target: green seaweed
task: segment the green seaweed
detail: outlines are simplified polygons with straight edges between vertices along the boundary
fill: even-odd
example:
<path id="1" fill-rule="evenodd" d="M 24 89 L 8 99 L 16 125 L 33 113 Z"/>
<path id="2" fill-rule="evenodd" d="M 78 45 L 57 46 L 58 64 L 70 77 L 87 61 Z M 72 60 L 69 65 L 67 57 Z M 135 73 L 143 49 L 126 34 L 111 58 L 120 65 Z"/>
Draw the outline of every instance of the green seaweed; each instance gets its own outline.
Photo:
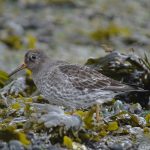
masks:
<path id="1" fill-rule="evenodd" d="M 118 129 L 119 127 L 118 128 L 118 123 L 114 121 L 113 122 L 109 122 L 108 125 L 108 130 L 110 131 L 114 131 Z"/>
<path id="2" fill-rule="evenodd" d="M 29 145 L 30 143 L 30 141 L 29 141 L 24 133 L 20 131 L 17 131 L 14 127 L 10 126 L 7 127 L 7 128 L 0 130 L 0 139 L 7 142 L 11 140 L 15 140 L 13 139 L 18 140 L 24 145 Z"/>
<path id="3" fill-rule="evenodd" d="M 0 87 L 3 87 L 5 85 L 7 80 L 9 79 L 8 74 L 9 73 L 4 72 L 6 71 L 0 70 Z"/>
<path id="4" fill-rule="evenodd" d="M 65 145 L 68 149 L 72 149 L 73 147 L 72 143 L 73 143 L 72 139 L 67 136 L 64 136 L 63 141 L 64 147 Z"/>
<path id="5" fill-rule="evenodd" d="M 22 48 L 22 41 L 20 36 L 16 35 L 9 35 L 9 36 L 3 39 L 0 40 L 10 47 L 14 49 L 17 49 L 18 50 Z"/>
<path id="6" fill-rule="evenodd" d="M 145 116 L 146 124 L 147 122 L 146 126 L 150 127 L 150 114 L 148 114 Z"/>
<path id="7" fill-rule="evenodd" d="M 117 25 L 113 23 L 111 23 L 106 27 L 101 27 L 98 29 L 92 32 L 90 35 L 91 38 L 96 41 L 100 41 L 103 40 L 108 39 L 112 36 L 120 36 L 127 37 L 131 34 L 131 30 L 130 32 L 129 28 L 125 27 L 122 27 Z"/>
<path id="8" fill-rule="evenodd" d="M 27 41 L 28 39 L 27 47 L 28 49 L 32 49 L 36 47 L 37 40 L 35 36 L 34 38 L 34 36 L 29 34 L 28 36 L 27 34 Z"/>

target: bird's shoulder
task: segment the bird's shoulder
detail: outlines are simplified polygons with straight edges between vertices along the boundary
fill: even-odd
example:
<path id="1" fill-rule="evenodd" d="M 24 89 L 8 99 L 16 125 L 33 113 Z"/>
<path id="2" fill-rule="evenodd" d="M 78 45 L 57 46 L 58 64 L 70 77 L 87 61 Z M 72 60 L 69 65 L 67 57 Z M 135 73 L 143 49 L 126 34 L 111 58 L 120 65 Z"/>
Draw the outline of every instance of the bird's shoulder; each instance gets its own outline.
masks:
<path id="1" fill-rule="evenodd" d="M 124 86 L 124 85 L 119 82 L 112 79 L 100 73 L 94 69 L 90 68 L 86 66 L 76 65 L 69 64 L 65 64 L 63 65 L 59 65 L 59 67 L 58 67 L 61 73 L 63 73 L 72 84 L 75 88 L 82 90 L 86 89 L 93 90 L 101 89 L 105 89 L 109 90 L 109 87 L 112 91 L 114 86 L 120 88 Z"/>
<path id="2" fill-rule="evenodd" d="M 77 65 L 71 64 L 64 64 L 62 65 L 61 65 L 58 67 L 61 72 L 71 78 L 78 78 L 86 80 L 86 79 L 89 80 L 87 79 L 93 80 L 91 79 L 96 80 L 97 78 L 100 79 L 106 79 L 107 77 L 103 75 L 94 69 L 90 68 L 86 66 Z"/>

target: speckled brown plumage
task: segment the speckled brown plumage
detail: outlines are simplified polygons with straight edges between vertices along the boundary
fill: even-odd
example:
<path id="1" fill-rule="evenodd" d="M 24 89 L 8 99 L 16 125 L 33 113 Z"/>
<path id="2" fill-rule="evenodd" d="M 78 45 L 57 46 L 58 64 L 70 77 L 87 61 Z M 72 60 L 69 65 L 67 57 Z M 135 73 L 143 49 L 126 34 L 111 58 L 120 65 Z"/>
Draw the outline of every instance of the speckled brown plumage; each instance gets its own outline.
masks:
<path id="1" fill-rule="evenodd" d="M 41 93 L 50 103 L 58 105 L 62 105 L 69 108 L 83 108 L 88 107 L 98 102 L 103 103 L 109 100 L 110 100 L 117 94 L 124 91 L 128 91 L 133 90 L 133 88 L 129 86 L 122 84 L 119 82 L 109 78 L 94 70 L 85 66 L 75 65 L 73 65 L 63 61 L 55 61 L 50 58 L 48 58 L 46 54 L 42 51 L 38 50 L 31 50 L 26 53 L 25 58 L 25 64 L 27 68 L 31 70 L 33 74 L 32 76 L 36 86 Z"/>

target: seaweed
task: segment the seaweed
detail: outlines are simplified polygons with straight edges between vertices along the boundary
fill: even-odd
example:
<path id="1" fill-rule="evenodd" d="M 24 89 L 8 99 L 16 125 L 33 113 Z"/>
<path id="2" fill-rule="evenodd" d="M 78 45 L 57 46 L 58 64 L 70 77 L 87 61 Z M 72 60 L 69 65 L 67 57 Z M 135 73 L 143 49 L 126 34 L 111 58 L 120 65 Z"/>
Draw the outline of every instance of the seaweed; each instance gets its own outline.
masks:
<path id="1" fill-rule="evenodd" d="M 139 86 L 139 91 L 129 94 L 125 94 L 121 97 L 115 97 L 111 102 L 103 104 L 101 108 L 101 120 L 97 123 L 96 116 L 96 107 L 93 107 L 86 109 L 75 110 L 71 112 L 57 106 L 49 106 L 43 97 L 39 96 L 31 77 L 31 73 L 27 71 L 24 77 L 20 77 L 15 80 L 8 80 L 8 75 L 2 71 L 2 77 L 0 76 L 1 81 L 2 79 L 1 89 L 2 101 L 7 101 L 7 105 L 3 108 L 2 106 L 0 109 L 1 114 L 0 117 L 1 121 L 0 126 L 0 138 L 3 142 L 10 143 L 15 140 L 21 143 L 25 148 L 34 147 L 34 143 L 36 143 L 38 137 L 40 144 L 41 148 L 48 146 L 57 147 L 58 144 L 59 149 L 63 148 L 72 149 L 85 149 L 85 147 L 91 147 L 90 142 L 93 146 L 98 142 L 104 141 L 102 140 L 111 137 L 128 136 L 133 143 L 137 142 L 139 132 L 142 132 L 142 137 L 149 134 L 150 120 L 150 113 L 140 104 L 139 97 L 134 99 L 134 101 L 130 101 L 133 96 L 139 94 L 136 92 L 140 92 L 141 87 L 146 87 L 142 79 L 138 82 L 135 82 L 137 89 Z M 138 71 L 142 72 L 142 76 L 146 73 L 149 77 L 149 64 L 147 56 L 145 55 L 144 59 L 137 57 L 128 56 L 124 54 L 120 54 L 117 52 L 112 52 L 105 57 L 96 59 L 87 60 L 86 66 L 87 65 L 96 69 L 101 72 L 114 78 L 119 77 L 118 80 L 122 79 L 126 82 L 125 74 L 126 74 L 133 79 L 137 79 L 135 75 L 131 77 L 132 72 Z M 147 99 L 143 94 L 140 99 Z M 112 72 L 116 72 L 117 76 L 113 76 Z M 127 101 L 123 101 L 123 96 L 126 97 Z M 31 131 L 33 135 L 31 137 Z M 40 139 L 43 137 L 44 140 Z M 122 74 L 125 75 L 121 77 Z"/>

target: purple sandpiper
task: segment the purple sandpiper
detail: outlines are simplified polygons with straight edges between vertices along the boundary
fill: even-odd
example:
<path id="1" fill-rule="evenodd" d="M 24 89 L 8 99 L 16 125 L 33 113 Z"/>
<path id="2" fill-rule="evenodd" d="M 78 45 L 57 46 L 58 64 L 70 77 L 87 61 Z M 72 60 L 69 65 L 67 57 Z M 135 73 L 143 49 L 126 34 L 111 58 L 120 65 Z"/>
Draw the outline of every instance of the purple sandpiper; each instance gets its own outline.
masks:
<path id="1" fill-rule="evenodd" d="M 19 71 L 26 68 L 31 70 L 33 80 L 37 88 L 50 103 L 68 108 L 74 109 L 85 108 L 92 106 L 94 104 L 99 103 L 101 104 L 110 100 L 119 93 L 135 90 L 133 88 L 127 85 L 123 84 L 104 75 L 95 70 L 85 66 L 70 64 L 64 61 L 57 61 L 50 58 L 41 50 L 33 49 L 35 50 L 30 50 L 26 52 L 24 60 L 24 64 L 20 66 L 10 74 L 10 76 Z"/>

